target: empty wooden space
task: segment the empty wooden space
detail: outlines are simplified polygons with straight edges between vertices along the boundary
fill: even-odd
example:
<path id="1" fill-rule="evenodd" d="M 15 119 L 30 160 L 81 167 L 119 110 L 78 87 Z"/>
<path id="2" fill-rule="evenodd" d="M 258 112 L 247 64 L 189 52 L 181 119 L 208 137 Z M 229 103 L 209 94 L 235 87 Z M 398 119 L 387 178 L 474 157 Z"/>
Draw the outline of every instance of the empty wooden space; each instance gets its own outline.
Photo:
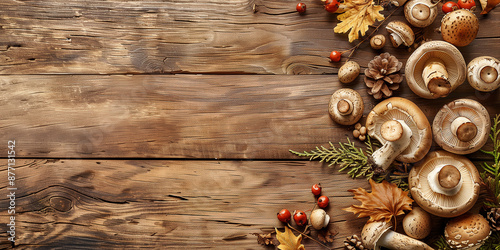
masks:
<path id="1" fill-rule="evenodd" d="M 341 210 L 356 202 L 347 190 L 359 187 L 370 188 L 366 180 L 354 180 L 323 163 L 306 161 L 291 154 L 290 149 L 302 151 L 352 138 L 352 126 L 336 125 L 328 115 L 328 101 L 335 90 L 346 86 L 359 91 L 365 103 L 364 118 L 378 101 L 367 95 L 362 73 L 350 86 L 339 83 L 336 73 L 344 61 L 333 64 L 327 57 L 331 50 L 346 50 L 357 43 L 348 43 L 347 36 L 333 33 L 333 28 L 337 23 L 336 15 L 324 12 L 321 0 L 307 1 L 307 14 L 299 15 L 295 10 L 296 1 L 274 0 L 128 1 L 124 0 L 96 1 L 66 0 L 28 1 L 0 0 L 0 132 L 4 141 L 0 173 L 0 229 L 7 232 L 9 198 L 7 172 L 8 140 L 16 140 L 16 246 L 21 248 L 106 249 L 118 248 L 193 249 L 270 249 L 258 244 L 253 233 L 266 232 L 282 227 L 275 214 L 282 208 L 309 210 L 315 203 L 309 186 L 320 182 L 332 201 L 327 211 L 332 217 L 331 228 L 339 232 L 329 247 L 342 250 L 345 237 L 359 233 L 366 219 Z M 404 82 L 394 95 L 413 100 L 431 121 L 442 105 L 459 98 L 470 98 L 481 102 L 492 116 L 500 112 L 500 92 L 483 93 L 476 91 L 466 82 L 446 98 L 431 100 L 418 98 Z M 474 43 L 460 49 L 466 61 L 486 54 L 500 59 L 500 7 L 480 17 L 480 31 Z M 352 55 L 363 70 L 378 53 L 365 43 Z M 414 30 L 419 38 L 441 40 L 437 20 L 430 28 Z M 395 48 L 387 44 L 384 49 L 405 63 L 414 48 Z M 482 152 L 468 155 L 476 164 L 488 158 Z M 2 248 L 14 247 L 3 233 L 0 242 Z M 398 9 L 389 20 L 404 20 L 403 11 Z M 304 242 L 307 249 L 322 249 L 307 238 Z M 441 231 L 437 218 L 435 232 Z"/>

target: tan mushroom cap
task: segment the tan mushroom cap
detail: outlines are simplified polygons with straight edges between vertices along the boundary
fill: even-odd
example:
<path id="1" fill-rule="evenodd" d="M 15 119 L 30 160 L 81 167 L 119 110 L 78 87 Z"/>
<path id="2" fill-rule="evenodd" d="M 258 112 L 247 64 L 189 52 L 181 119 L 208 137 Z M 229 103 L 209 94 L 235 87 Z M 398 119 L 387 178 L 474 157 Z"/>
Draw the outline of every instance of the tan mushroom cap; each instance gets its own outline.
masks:
<path id="1" fill-rule="evenodd" d="M 438 13 L 437 4 L 433 4 L 430 0 L 411 0 L 406 3 L 404 11 L 405 16 L 408 22 L 413 26 L 422 28 L 431 25 L 434 21 Z"/>
<path id="2" fill-rule="evenodd" d="M 384 221 L 376 221 L 374 222 L 370 222 L 366 224 L 365 225 L 362 230 L 361 235 L 363 246 L 367 248 L 368 249 L 374 249 L 378 250 L 382 247 L 376 245 L 381 236 L 387 231 L 391 229 L 391 225 L 388 223 Z"/>
<path id="3" fill-rule="evenodd" d="M 414 43 L 414 39 L 415 39 L 413 31 L 406 23 L 399 21 L 393 21 L 389 23 L 388 23 L 386 27 L 387 30 L 390 34 L 390 39 L 393 44 L 394 48 L 400 46 L 400 44 L 397 44 L 397 40 L 395 39 L 401 39 L 402 43 L 406 46 L 410 46 Z"/>
<path id="4" fill-rule="evenodd" d="M 459 9 L 448 13 L 442 18 L 441 25 L 441 33 L 444 40 L 456 46 L 460 47 L 465 46 L 469 44 L 474 40 L 477 35 L 479 28 L 479 22 L 477 17 L 470 11 L 466 9 Z"/>
<path id="5" fill-rule="evenodd" d="M 439 150 L 430 153 L 421 161 L 414 166 L 410 172 L 409 177 L 409 187 L 413 198 L 420 207 L 430 213 L 442 217 L 454 217 L 466 213 L 476 202 L 478 198 L 480 189 L 480 178 L 479 173 L 473 163 L 464 156 L 456 155 L 445 151 Z M 457 168 L 460 172 L 462 180 L 462 185 L 456 194 L 451 196 L 435 192 L 431 188 L 428 177 L 430 173 L 443 165 L 452 165 Z"/>
<path id="6" fill-rule="evenodd" d="M 406 234 L 411 237 L 417 239 L 422 239 L 426 237 L 430 234 L 432 227 L 432 222 L 430 214 L 426 212 L 426 211 L 419 207 L 415 207 L 403 218 L 403 228 Z"/>
<path id="7" fill-rule="evenodd" d="M 490 56 L 482 56 L 474 58 L 468 65 L 467 68 L 467 78 L 470 85 L 477 90 L 485 92 L 493 91 L 500 87 L 500 60 Z"/>
<path id="8" fill-rule="evenodd" d="M 457 99 L 443 106 L 435 116 L 432 127 L 435 141 L 442 148 L 447 151 L 457 154 L 467 154 L 475 152 L 484 146 L 488 139 L 490 128 L 490 117 L 488 112 L 485 107 L 478 102 L 470 99 Z M 475 129 L 471 131 L 476 135 L 464 141 L 460 139 L 459 134 L 456 136 L 452 130 L 453 121 L 460 117 L 464 117 L 471 121 Z M 464 130 L 468 130 L 466 126 Z"/>
<path id="9" fill-rule="evenodd" d="M 343 88 L 338 90 L 333 93 L 330 99 L 329 106 L 329 113 L 332 120 L 337 123 L 341 125 L 351 125 L 356 123 L 361 117 L 363 113 L 364 109 L 364 104 L 361 95 L 357 91 L 347 88 Z"/>
<path id="10" fill-rule="evenodd" d="M 412 163 L 419 161 L 426 155 L 430 148 L 432 143 L 432 133 L 429 121 L 425 115 L 416 104 L 406 99 L 398 97 L 392 97 L 381 102 L 373 108 L 371 112 L 367 115 L 366 127 L 370 136 L 379 140 L 383 145 L 387 142 L 380 133 L 382 125 L 387 121 L 394 120 L 402 120 L 410 127 L 412 134 L 410 145 L 395 159 L 402 162 Z"/>
<path id="11" fill-rule="evenodd" d="M 484 217 L 479 214 L 474 214 L 468 213 L 453 219 L 448 222 L 445 228 L 444 234 L 447 242 L 452 248 L 463 249 L 475 249 L 482 245 L 491 234 L 491 229 L 488 222 Z"/>
<path id="12" fill-rule="evenodd" d="M 350 83 L 354 81 L 356 79 L 360 72 L 360 65 L 354 61 L 353 62 L 352 60 L 347 62 L 342 66 L 341 67 L 338 72 L 339 81 L 343 83 Z"/>
<path id="13" fill-rule="evenodd" d="M 427 62 L 435 58 L 439 59 L 443 62 L 449 76 L 448 80 L 451 86 L 450 92 L 454 90 L 464 82 L 466 77 L 466 63 L 460 51 L 450 43 L 442 41 L 431 41 L 425 43 L 415 50 L 410 56 L 407 61 L 405 69 L 405 75 L 407 83 L 411 90 L 420 97 L 430 99 L 434 99 L 445 96 L 431 93 L 425 84 L 422 73 Z"/>

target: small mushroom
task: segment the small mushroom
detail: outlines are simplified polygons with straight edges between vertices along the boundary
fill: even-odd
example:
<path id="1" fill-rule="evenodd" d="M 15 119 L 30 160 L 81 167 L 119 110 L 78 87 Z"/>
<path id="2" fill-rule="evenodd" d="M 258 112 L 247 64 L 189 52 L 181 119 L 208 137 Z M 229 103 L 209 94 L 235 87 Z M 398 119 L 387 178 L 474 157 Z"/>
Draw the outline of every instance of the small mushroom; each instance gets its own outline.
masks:
<path id="1" fill-rule="evenodd" d="M 485 92 L 493 91 L 500 87 L 500 60 L 490 56 L 482 56 L 474 59 L 468 64 L 467 69 L 467 78 L 470 85 L 477 90 Z"/>
<path id="2" fill-rule="evenodd" d="M 431 25 L 434 21 L 438 13 L 437 5 L 439 1 L 433 4 L 430 0 L 411 0 L 406 3 L 404 13 L 407 20 L 411 25 L 422 28 Z"/>
<path id="3" fill-rule="evenodd" d="M 465 81 L 466 75 L 466 66 L 465 61 L 460 51 L 450 43 L 442 41 L 431 41 L 423 44 L 411 54 L 407 61 L 405 69 L 405 76 L 409 87 L 414 93 L 421 97 L 429 99 L 435 99 L 441 97 L 445 97 Z"/>
<path id="4" fill-rule="evenodd" d="M 488 222 L 482 215 L 478 214 L 467 213 L 463 215 L 453 219 L 448 222 L 445 228 L 444 234 L 446 241 L 452 248 L 457 249 L 478 249 L 489 237 L 491 233 L 491 229 Z"/>
<path id="5" fill-rule="evenodd" d="M 388 223 L 384 221 L 376 221 L 374 222 L 370 222 L 365 225 L 362 230 L 361 235 L 363 246 L 368 249 L 372 249 L 379 250 L 383 247 L 396 250 L 430 250 L 434 249 L 422 242 L 418 240 L 399 233 L 393 231 Z"/>
<path id="6" fill-rule="evenodd" d="M 343 83 L 350 83 L 354 81 L 359 74 L 360 72 L 360 68 L 359 64 L 353 61 L 348 61 L 342 66 L 341 67 L 338 72 L 339 81 Z"/>
<path id="7" fill-rule="evenodd" d="M 470 99 L 457 99 L 445 105 L 439 110 L 434 119 L 432 127 L 435 141 L 442 148 L 447 151 L 457 154 L 467 154 L 475 152 L 484 146 L 488 139 L 490 127 L 490 117 L 488 112 L 485 107 L 478 102 Z"/>
<path id="8" fill-rule="evenodd" d="M 383 48 L 385 45 L 386 41 L 386 37 L 384 35 L 380 34 L 373 36 L 370 40 L 370 45 L 372 48 L 377 50 Z"/>
<path id="9" fill-rule="evenodd" d="M 398 6 L 403 6 L 406 2 L 408 0 L 392 0 L 391 3 L 395 6 L 400 7 Z"/>
<path id="10" fill-rule="evenodd" d="M 414 43 L 414 34 L 411 28 L 405 23 L 398 21 L 393 21 L 389 23 L 388 23 L 386 27 L 387 30 L 390 34 L 390 39 L 394 47 L 398 47 L 402 44 L 409 47 L 410 46 Z"/>
<path id="11" fill-rule="evenodd" d="M 421 208 L 432 214 L 442 217 L 454 217 L 466 213 L 476 202 L 478 198 L 480 189 L 480 176 L 475 166 L 470 160 L 463 156 L 457 155 L 441 150 L 431 152 L 421 161 L 414 166 L 410 172 L 409 177 L 409 187 L 412 197 Z"/>
<path id="12" fill-rule="evenodd" d="M 430 214 L 426 212 L 426 211 L 419 207 L 415 207 L 403 218 L 403 228 L 406 234 L 411 237 L 417 239 L 422 239 L 426 237 L 430 234 L 432 228 L 431 225 L 431 218 Z"/>
<path id="13" fill-rule="evenodd" d="M 363 101 L 360 95 L 357 91 L 348 88 L 344 88 L 338 90 L 332 94 L 329 104 L 329 113 L 332 120 L 339 124 L 344 125 L 351 125 L 356 123 L 361 117 L 363 113 L 364 107 Z"/>
<path id="14" fill-rule="evenodd" d="M 479 22 L 477 17 L 470 11 L 466 9 L 459 9 L 448 13 L 442 18 L 441 25 L 441 32 L 443 40 L 444 40 L 456 46 L 460 47 L 465 46 L 471 43 L 475 38 L 478 32 L 479 28 Z"/>
<path id="15" fill-rule="evenodd" d="M 314 229 L 319 230 L 323 228 L 328 226 L 330 220 L 330 216 L 322 209 L 314 209 L 310 216 L 310 223 L 313 227 Z"/>
<path id="16" fill-rule="evenodd" d="M 386 170 L 395 159 L 402 162 L 411 163 L 419 161 L 426 155 L 430 148 L 432 143 L 432 133 L 430 125 L 425 115 L 416 104 L 406 99 L 398 97 L 392 97 L 381 102 L 374 107 L 367 117 L 366 124 L 368 135 L 378 140 L 383 146 L 376 150 L 372 155 L 370 159 L 375 166 Z"/>

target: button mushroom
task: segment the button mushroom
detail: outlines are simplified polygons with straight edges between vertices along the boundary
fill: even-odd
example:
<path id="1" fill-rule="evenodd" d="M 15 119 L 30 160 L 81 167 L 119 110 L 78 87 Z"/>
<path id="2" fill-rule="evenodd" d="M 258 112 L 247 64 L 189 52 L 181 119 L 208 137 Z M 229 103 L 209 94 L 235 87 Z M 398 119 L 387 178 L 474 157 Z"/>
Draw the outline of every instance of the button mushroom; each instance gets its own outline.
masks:
<path id="1" fill-rule="evenodd" d="M 434 119 L 432 127 L 435 141 L 442 148 L 447 151 L 457 154 L 467 154 L 475 152 L 484 146 L 488 139 L 490 127 L 490 117 L 488 112 L 485 107 L 478 102 L 470 99 L 457 99 L 445 105 L 439 110 Z"/>
<path id="2" fill-rule="evenodd" d="M 378 250 L 384 247 L 391 249 L 400 250 L 432 250 L 432 248 L 426 244 L 418 240 L 399 233 L 395 232 L 391 230 L 391 226 L 386 222 L 382 221 L 377 221 L 373 222 L 370 222 L 365 225 L 362 230 L 361 235 L 363 246 L 369 249 L 373 249 Z"/>
<path id="3" fill-rule="evenodd" d="M 417 239 L 422 239 L 426 237 L 430 234 L 432 228 L 431 225 L 431 218 L 430 214 L 426 212 L 426 211 L 419 207 L 414 207 L 411 212 L 406 215 L 403 220 L 403 228 L 406 234 L 411 237 Z"/>
<path id="4" fill-rule="evenodd" d="M 500 60 L 490 56 L 482 56 L 474 59 L 468 64 L 467 69 L 467 78 L 470 85 L 477 90 L 485 92 L 493 91 L 499 87 L 500 87 Z"/>
<path id="5" fill-rule="evenodd" d="M 468 211 L 476 202 L 478 198 L 480 189 L 480 176 L 474 164 L 464 156 L 456 155 L 445 151 L 439 150 L 430 153 L 421 161 L 414 166 L 410 172 L 409 177 L 409 187 L 412 197 L 421 208 L 432 214 L 442 217 L 452 217 L 461 215 Z"/>
<path id="6" fill-rule="evenodd" d="M 413 26 L 422 28 L 431 25 L 434 21 L 438 13 L 437 5 L 439 1 L 434 4 L 429 0 L 411 0 L 406 3 L 404 13 L 407 20 Z"/>
<path id="7" fill-rule="evenodd" d="M 370 46 L 374 49 L 380 49 L 384 47 L 386 42 L 386 39 L 384 35 L 380 34 L 373 36 L 370 40 Z"/>
<path id="8" fill-rule="evenodd" d="M 310 223 L 316 230 L 320 230 L 321 229 L 328 226 L 330 219 L 329 215 L 322 209 L 314 209 L 310 216 Z"/>
<path id="9" fill-rule="evenodd" d="M 431 41 L 423 44 L 412 53 L 408 59 L 405 69 L 405 76 L 409 87 L 414 93 L 421 97 L 429 99 L 434 99 L 447 96 L 450 92 L 454 90 L 465 81 L 466 75 L 466 66 L 465 61 L 460 51 L 450 43 L 442 41 Z"/>
<path id="10" fill-rule="evenodd" d="M 344 88 L 338 90 L 332 94 L 329 104 L 329 113 L 332 120 L 339 124 L 344 125 L 351 125 L 356 123 L 361 117 L 363 113 L 364 107 L 363 101 L 360 95 L 357 91 L 348 88 Z"/>
<path id="11" fill-rule="evenodd" d="M 400 7 L 398 6 L 403 6 L 406 2 L 408 0 L 391 0 L 391 3 L 395 6 Z"/>
<path id="12" fill-rule="evenodd" d="M 353 61 L 348 61 L 342 66 L 341 67 L 338 72 L 339 81 L 343 83 L 350 83 L 354 81 L 359 74 L 360 72 L 360 68 L 359 64 Z"/>
<path id="13" fill-rule="evenodd" d="M 453 219 L 448 222 L 445 228 L 444 234 L 447 242 L 452 248 L 459 249 L 478 249 L 489 237 L 491 233 L 491 229 L 487 221 L 482 215 L 468 213 Z"/>
<path id="14" fill-rule="evenodd" d="M 395 159 L 402 162 L 412 163 L 420 160 L 426 155 L 430 148 L 432 143 L 432 133 L 430 125 L 426 117 L 416 104 L 406 99 L 398 97 L 392 97 L 381 102 L 373 108 L 373 110 L 367 115 L 366 127 L 370 136 L 380 141 L 384 145 L 374 152 L 370 159 L 375 166 L 386 170 Z"/>
<path id="15" fill-rule="evenodd" d="M 414 34 L 411 28 L 405 23 L 398 21 L 393 21 L 389 23 L 388 23 L 386 27 L 387 30 L 390 34 L 390 39 L 394 47 L 399 47 L 402 43 L 406 46 L 411 46 L 414 42 Z"/>
<path id="16" fill-rule="evenodd" d="M 459 9 L 448 13 L 442 18 L 441 25 L 441 32 L 443 40 L 444 40 L 456 46 L 460 47 L 468 45 L 474 40 L 478 32 L 479 26 L 479 22 L 477 17 L 470 11 L 466 9 Z"/>

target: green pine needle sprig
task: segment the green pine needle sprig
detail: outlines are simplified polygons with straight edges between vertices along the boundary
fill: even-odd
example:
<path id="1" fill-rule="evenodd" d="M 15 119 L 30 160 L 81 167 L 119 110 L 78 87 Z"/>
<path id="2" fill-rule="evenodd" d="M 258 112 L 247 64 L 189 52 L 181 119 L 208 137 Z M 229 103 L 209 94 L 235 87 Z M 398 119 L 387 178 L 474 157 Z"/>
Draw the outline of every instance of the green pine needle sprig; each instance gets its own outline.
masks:
<path id="1" fill-rule="evenodd" d="M 489 138 L 493 143 L 493 148 L 490 150 L 481 150 L 482 152 L 492 156 L 493 160 L 493 165 L 486 162 L 482 163 L 481 166 L 484 171 L 481 175 L 483 182 L 486 184 L 489 195 L 488 199 L 485 201 L 485 205 L 489 207 L 500 207 L 500 114 L 497 114 L 493 120 L 490 133 Z"/>

